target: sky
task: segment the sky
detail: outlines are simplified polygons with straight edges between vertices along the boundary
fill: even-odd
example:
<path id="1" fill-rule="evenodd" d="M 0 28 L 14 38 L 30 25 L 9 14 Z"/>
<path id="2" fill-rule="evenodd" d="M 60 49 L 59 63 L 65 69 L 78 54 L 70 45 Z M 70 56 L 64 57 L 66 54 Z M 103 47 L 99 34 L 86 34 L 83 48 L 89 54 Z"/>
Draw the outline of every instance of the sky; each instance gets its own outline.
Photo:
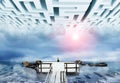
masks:
<path id="1" fill-rule="evenodd" d="M 119 23 L 120 25 L 119 18 L 119 0 L 106 0 L 105 2 L 102 0 L 89 0 L 81 1 L 77 4 L 75 4 L 79 1 L 71 0 L 61 0 L 60 4 L 59 1 L 55 2 L 53 2 L 57 0 L 52 0 L 49 2 L 46 0 L 46 2 L 42 1 L 44 3 L 42 4 L 41 5 L 39 0 L 37 2 L 35 1 L 32 2 L 28 0 L 27 3 L 23 1 L 7 0 L 0 0 L 0 61 L 14 61 L 18 62 L 25 61 L 33 61 L 41 59 L 45 61 L 55 61 L 59 57 L 61 61 L 74 61 L 80 59 L 78 60 L 89 61 L 120 61 L 120 30 Z M 42 7 L 45 11 L 45 12 L 38 9 Z M 57 8 L 55 3 L 59 3 Z M 63 5 L 62 3 L 66 4 L 68 5 Z M 85 3 L 86 4 L 81 4 L 81 3 Z M 51 22 L 49 22 L 50 20 L 51 18 Z M 74 1 L 74 4 L 70 4 L 73 3 Z M 70 9 L 73 8 L 73 10 Z M 67 18 L 68 22 L 66 20 Z M 68 12 L 63 12 L 66 11 Z"/>
<path id="2" fill-rule="evenodd" d="M 59 57 L 61 61 L 73 61 L 77 60 L 90 61 L 120 61 L 120 31 L 112 28 L 113 27 L 109 27 L 109 29 L 104 30 L 104 28 L 101 30 L 95 30 L 91 29 L 88 31 L 82 30 L 84 31 L 79 31 L 72 29 L 70 31 L 60 30 L 58 31 L 52 27 L 46 26 L 46 28 L 39 28 L 38 26 L 34 28 L 26 29 L 18 29 L 11 26 L 3 25 L 1 25 L 0 30 L 0 60 L 3 61 L 14 61 L 18 62 L 25 61 L 33 61 L 41 59 L 44 61 L 56 61 L 57 57 Z"/>

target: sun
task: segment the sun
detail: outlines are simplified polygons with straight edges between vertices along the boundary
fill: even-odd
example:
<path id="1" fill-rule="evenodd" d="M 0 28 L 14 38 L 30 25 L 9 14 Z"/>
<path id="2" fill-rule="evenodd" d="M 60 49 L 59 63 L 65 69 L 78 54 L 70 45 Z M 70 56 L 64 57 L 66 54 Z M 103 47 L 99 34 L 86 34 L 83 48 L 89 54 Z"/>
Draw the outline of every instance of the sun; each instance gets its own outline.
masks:
<path id="1" fill-rule="evenodd" d="M 73 40 L 79 40 L 79 35 L 77 34 L 73 34 L 72 37 Z"/>

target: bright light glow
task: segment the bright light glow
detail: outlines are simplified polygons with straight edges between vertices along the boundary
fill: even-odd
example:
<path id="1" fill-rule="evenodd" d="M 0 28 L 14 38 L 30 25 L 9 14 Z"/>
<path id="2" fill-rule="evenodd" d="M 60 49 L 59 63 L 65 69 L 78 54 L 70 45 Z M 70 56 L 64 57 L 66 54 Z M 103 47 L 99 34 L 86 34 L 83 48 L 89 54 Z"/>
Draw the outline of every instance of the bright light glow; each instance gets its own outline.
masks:
<path id="1" fill-rule="evenodd" d="M 73 40 L 79 40 L 79 35 L 77 34 L 73 34 L 72 37 Z"/>
<path id="2" fill-rule="evenodd" d="M 91 49 L 94 45 L 96 40 L 95 39 L 95 35 L 90 33 L 91 32 L 87 31 L 82 32 L 80 31 L 76 32 L 72 31 L 74 32 L 70 31 L 72 32 L 66 32 L 64 36 L 63 36 L 58 40 L 60 45 L 60 48 L 65 51 L 74 51 L 87 49 Z"/>

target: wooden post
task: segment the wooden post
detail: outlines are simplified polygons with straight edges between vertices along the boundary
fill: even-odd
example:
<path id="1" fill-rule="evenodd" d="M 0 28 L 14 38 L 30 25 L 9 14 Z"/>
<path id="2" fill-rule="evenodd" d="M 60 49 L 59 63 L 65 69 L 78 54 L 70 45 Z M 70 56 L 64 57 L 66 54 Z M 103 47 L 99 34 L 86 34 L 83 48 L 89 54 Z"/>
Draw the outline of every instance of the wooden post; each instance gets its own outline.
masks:
<path id="1" fill-rule="evenodd" d="M 41 74 L 42 72 L 42 62 L 41 64 Z"/>
<path id="2" fill-rule="evenodd" d="M 79 65 L 79 74 L 80 72 L 80 63 Z"/>
<path id="3" fill-rule="evenodd" d="M 66 64 L 66 74 L 67 72 L 67 62 Z"/>
<path id="4" fill-rule="evenodd" d="M 52 64 L 50 62 L 50 73 L 52 71 L 51 66 L 52 68 Z"/>
<path id="5" fill-rule="evenodd" d="M 77 72 L 77 62 L 76 64 L 76 74 Z"/>

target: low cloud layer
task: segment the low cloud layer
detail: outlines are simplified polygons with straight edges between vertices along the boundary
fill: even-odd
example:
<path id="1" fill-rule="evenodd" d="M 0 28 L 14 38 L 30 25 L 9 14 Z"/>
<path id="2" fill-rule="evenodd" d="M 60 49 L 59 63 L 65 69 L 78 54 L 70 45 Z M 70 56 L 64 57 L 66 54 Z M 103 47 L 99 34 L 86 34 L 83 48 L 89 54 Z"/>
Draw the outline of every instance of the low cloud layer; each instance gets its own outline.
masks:
<path id="1" fill-rule="evenodd" d="M 56 60 L 57 57 L 64 61 L 70 61 L 74 60 L 79 59 L 87 61 L 119 61 L 120 57 L 120 43 L 119 45 L 120 39 L 120 35 L 119 31 L 106 31 L 102 32 L 96 31 L 90 32 L 90 33 L 95 35 L 94 38 L 96 41 L 95 43 L 90 44 L 90 46 L 94 46 L 92 48 L 88 49 L 84 49 L 82 50 L 78 48 L 77 46 L 78 50 L 70 51 L 72 50 L 63 50 L 62 51 L 61 46 L 58 41 L 58 40 L 63 41 L 62 38 L 63 37 L 65 33 L 64 30 L 59 33 L 52 29 L 53 28 L 46 29 L 48 28 L 41 29 L 37 27 L 34 29 L 29 30 L 27 29 L 17 29 L 6 26 L 2 26 L 1 28 L 0 26 L 0 60 L 20 61 L 29 60 L 36 60 L 40 59 L 45 60 Z M 65 43 L 69 43 L 69 40 L 68 42 Z M 86 33 L 85 31 L 84 33 Z"/>

